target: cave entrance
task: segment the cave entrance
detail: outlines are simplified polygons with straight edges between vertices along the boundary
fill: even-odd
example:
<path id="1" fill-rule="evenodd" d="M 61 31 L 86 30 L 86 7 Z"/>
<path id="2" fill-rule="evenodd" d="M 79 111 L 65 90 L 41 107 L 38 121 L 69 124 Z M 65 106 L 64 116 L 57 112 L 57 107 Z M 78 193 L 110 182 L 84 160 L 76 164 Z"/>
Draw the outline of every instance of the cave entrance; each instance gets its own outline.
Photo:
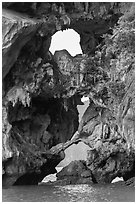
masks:
<path id="1" fill-rule="evenodd" d="M 69 30 L 60 31 L 56 32 L 52 37 L 51 45 L 49 49 L 53 55 L 55 51 L 65 49 L 73 56 L 77 55 L 78 54 L 82 54 L 82 52 L 79 42 L 80 42 L 80 38 L 79 34 L 72 29 L 67 29 Z"/>
<path id="2" fill-rule="evenodd" d="M 60 167 L 62 167 L 66 166 L 71 162 L 75 160 L 86 160 L 87 156 L 87 150 L 90 150 L 90 147 L 82 142 L 77 143 L 79 144 L 74 144 L 65 150 L 65 156 L 64 160 L 61 161 L 56 168 L 57 168 L 58 172 L 60 169 Z M 83 105 L 77 105 L 77 109 L 79 113 L 79 122 L 81 121 L 82 117 L 89 105 L 90 101 L 89 102 L 89 97 L 82 96 L 81 100 L 83 103 Z M 75 133 L 72 138 L 72 140 L 74 136 L 75 138 Z"/>
<path id="3" fill-rule="evenodd" d="M 69 30 L 60 31 L 56 32 L 52 37 L 51 44 L 49 49 L 52 54 L 54 55 L 55 51 L 60 50 L 66 49 L 70 54 L 70 55 L 74 57 L 75 56 L 78 54 L 82 54 L 82 51 L 79 42 L 80 42 L 80 38 L 79 34 L 72 29 L 67 29 Z M 74 144 L 65 150 L 65 156 L 64 160 L 62 160 L 56 168 L 57 172 L 59 172 L 63 167 L 67 165 L 72 161 L 77 160 L 82 160 L 80 159 L 86 160 L 86 156 L 87 152 L 90 148 L 85 144 L 81 142 L 78 145 Z M 89 99 L 90 98 L 82 96 L 81 101 L 85 104 L 83 105 L 78 105 L 77 107 L 79 114 L 79 123 L 81 119 L 81 118 L 89 104 Z M 55 181 L 56 179 L 56 174 L 51 174 L 47 176 L 42 180 L 45 182 L 51 181 Z M 81 154 L 79 153 L 80 151 L 81 153 Z"/>
<path id="4" fill-rule="evenodd" d="M 53 55 L 55 51 L 65 49 L 72 55 L 70 56 L 74 56 L 78 54 L 82 54 L 82 51 L 79 43 L 80 41 L 80 37 L 78 33 L 72 29 L 67 29 L 69 30 L 60 31 L 56 32 L 52 37 L 51 45 L 49 49 L 52 53 Z M 66 157 L 65 158 L 59 165 L 60 166 L 64 166 L 74 160 L 85 159 L 86 157 L 86 152 L 89 147 L 85 144 L 81 142 L 78 144 L 73 144 L 72 146 L 65 150 Z M 81 118 L 89 104 L 89 99 L 90 98 L 82 96 L 81 101 L 85 104 L 83 105 L 78 105 L 77 107 L 79 114 L 79 123 L 81 119 Z M 83 152 L 80 156 L 79 151 L 80 150 Z"/>

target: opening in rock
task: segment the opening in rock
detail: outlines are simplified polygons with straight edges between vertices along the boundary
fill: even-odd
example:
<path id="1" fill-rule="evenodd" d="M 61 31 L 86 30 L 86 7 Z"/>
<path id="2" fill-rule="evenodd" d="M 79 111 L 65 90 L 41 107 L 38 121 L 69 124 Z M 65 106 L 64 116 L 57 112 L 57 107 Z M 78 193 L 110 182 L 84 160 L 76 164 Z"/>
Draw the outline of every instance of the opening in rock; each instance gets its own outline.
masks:
<path id="1" fill-rule="evenodd" d="M 72 29 L 70 29 L 63 31 L 59 31 L 55 34 L 52 37 L 51 45 L 49 49 L 52 53 L 53 55 L 55 51 L 58 50 L 66 49 L 72 56 L 75 56 L 77 54 L 82 54 L 82 52 L 79 42 L 80 42 L 80 38 L 79 34 Z"/>
<path id="2" fill-rule="evenodd" d="M 90 147 L 82 142 L 77 143 L 79 144 L 74 144 L 65 150 L 65 158 L 60 162 L 56 168 L 57 172 L 57 173 L 61 171 L 63 167 L 64 167 L 68 165 L 73 161 L 78 160 L 86 160 L 87 156 L 87 150 L 90 150 Z M 83 115 L 85 111 L 89 105 L 89 97 L 82 96 L 81 100 L 83 103 L 83 105 L 77 105 L 77 109 L 79 113 L 79 122 L 80 122 Z M 46 183 L 47 182 L 51 182 L 56 181 L 57 177 L 56 176 L 56 172 L 55 174 L 51 174 L 45 177 L 42 182 Z M 72 140 L 75 136 L 75 133 L 72 138 Z"/>
<path id="3" fill-rule="evenodd" d="M 113 179 L 111 183 L 115 183 L 121 181 L 123 181 L 123 178 L 121 177 L 115 177 L 117 178 Z"/>
<path id="4" fill-rule="evenodd" d="M 79 144 L 74 144 L 67 149 L 65 151 L 65 155 L 66 155 L 63 161 L 62 160 L 58 166 L 59 167 L 63 167 L 67 165 L 71 162 L 75 160 L 86 160 L 87 154 L 87 150 L 91 149 L 90 148 L 90 147 L 82 142 L 77 143 Z M 89 105 L 89 99 L 90 98 L 82 96 L 81 101 L 85 104 L 81 105 L 77 105 L 77 107 L 79 114 L 79 122 L 80 122 L 83 115 L 85 111 Z M 75 138 L 75 133 L 72 138 L 72 140 L 74 136 Z"/>
<path id="5" fill-rule="evenodd" d="M 79 114 L 79 123 L 84 113 L 89 105 L 89 97 L 87 97 L 83 96 L 81 99 L 81 101 L 85 104 L 83 105 L 77 105 L 77 107 Z"/>

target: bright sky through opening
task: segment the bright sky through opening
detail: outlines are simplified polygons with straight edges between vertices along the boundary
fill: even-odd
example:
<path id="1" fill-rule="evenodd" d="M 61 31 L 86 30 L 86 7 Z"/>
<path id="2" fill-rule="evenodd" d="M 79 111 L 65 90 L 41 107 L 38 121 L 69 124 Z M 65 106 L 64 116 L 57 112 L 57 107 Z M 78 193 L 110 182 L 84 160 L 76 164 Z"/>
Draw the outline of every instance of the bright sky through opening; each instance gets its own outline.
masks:
<path id="1" fill-rule="evenodd" d="M 66 30 L 62 31 L 64 32 L 60 31 L 56 32 L 52 37 L 51 45 L 49 50 L 50 50 L 53 55 L 55 51 L 58 50 L 66 49 L 72 56 L 74 56 L 78 54 L 82 54 L 82 52 L 79 42 L 80 42 L 80 38 L 79 34 L 72 29 L 70 29 Z M 83 96 L 81 100 L 83 101 L 81 102 L 84 102 L 90 99 L 88 97 Z"/>
<path id="2" fill-rule="evenodd" d="M 58 50 L 66 49 L 72 56 L 74 56 L 78 54 L 82 54 L 82 51 L 79 43 L 80 41 L 80 37 L 78 33 L 76 33 L 73 29 L 70 29 L 66 30 L 62 31 L 64 32 L 60 31 L 59 31 L 52 36 L 52 38 L 51 45 L 49 50 L 50 50 L 53 55 L 55 51 Z"/>

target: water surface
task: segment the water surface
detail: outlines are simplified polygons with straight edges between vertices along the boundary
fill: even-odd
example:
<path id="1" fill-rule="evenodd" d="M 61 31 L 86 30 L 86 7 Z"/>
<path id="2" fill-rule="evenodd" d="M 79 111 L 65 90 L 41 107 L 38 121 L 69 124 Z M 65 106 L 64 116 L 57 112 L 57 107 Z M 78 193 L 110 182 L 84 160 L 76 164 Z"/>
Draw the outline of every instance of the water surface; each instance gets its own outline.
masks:
<path id="1" fill-rule="evenodd" d="M 97 184 L 91 185 L 84 184 L 80 185 L 67 185 L 63 186 L 57 185 L 51 185 L 47 184 L 38 186 L 13 186 L 7 189 L 3 189 L 2 196 L 2 201 L 5 202 L 74 202 L 91 202 L 89 201 L 96 202 L 134 202 L 135 200 L 135 192 L 134 187 L 126 186 L 122 185 L 119 182 L 117 183 L 106 185 L 101 185 Z"/>

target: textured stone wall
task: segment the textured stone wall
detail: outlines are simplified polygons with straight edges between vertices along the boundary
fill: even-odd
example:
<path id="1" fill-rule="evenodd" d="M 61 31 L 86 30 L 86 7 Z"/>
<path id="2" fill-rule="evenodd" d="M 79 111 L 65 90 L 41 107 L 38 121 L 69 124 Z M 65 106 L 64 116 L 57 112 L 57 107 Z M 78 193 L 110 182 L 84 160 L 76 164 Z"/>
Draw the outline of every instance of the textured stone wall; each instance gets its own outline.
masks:
<path id="1" fill-rule="evenodd" d="M 3 5 L 2 21 L 3 45 L 2 49 L 3 59 L 3 90 L 2 94 L 3 98 L 3 185 L 37 184 L 47 175 L 51 173 L 55 173 L 55 168 L 64 157 L 63 144 L 72 138 L 73 134 L 78 130 L 79 134 L 77 137 L 90 146 L 92 150 L 88 153 L 87 164 L 88 168 L 92 171 L 97 182 L 109 182 L 116 176 L 123 176 L 125 180 L 134 175 L 134 80 L 129 81 L 130 86 L 125 91 L 133 93 L 130 97 L 123 97 L 124 103 L 115 104 L 114 112 L 106 106 L 105 90 L 101 87 L 111 79 L 107 69 L 99 67 L 101 58 L 95 59 L 96 52 L 103 45 L 104 41 L 103 34 L 112 34 L 112 29 L 120 17 L 132 7 L 135 3 L 125 3 L 109 2 L 105 3 L 79 2 L 33 3 L 22 2 L 18 3 L 14 2 L 4 3 Z M 52 35 L 60 30 L 68 29 L 70 27 L 80 34 L 80 45 L 84 54 L 73 57 L 65 50 L 55 52 L 54 57 L 49 51 Z M 80 125 L 78 123 L 78 116 L 77 105 L 81 103 L 80 98 L 84 95 L 88 95 L 90 99 L 91 103 L 84 115 Z M 96 91 L 101 89 L 105 92 L 99 92 L 96 100 L 92 100 Z M 60 148 L 55 154 L 52 150 Z M 106 180 L 108 174 L 111 176 Z M 128 161 L 125 165 L 124 160 Z M 116 125 L 119 120 L 119 126 Z M 72 144 L 71 142 L 66 144 Z"/>

